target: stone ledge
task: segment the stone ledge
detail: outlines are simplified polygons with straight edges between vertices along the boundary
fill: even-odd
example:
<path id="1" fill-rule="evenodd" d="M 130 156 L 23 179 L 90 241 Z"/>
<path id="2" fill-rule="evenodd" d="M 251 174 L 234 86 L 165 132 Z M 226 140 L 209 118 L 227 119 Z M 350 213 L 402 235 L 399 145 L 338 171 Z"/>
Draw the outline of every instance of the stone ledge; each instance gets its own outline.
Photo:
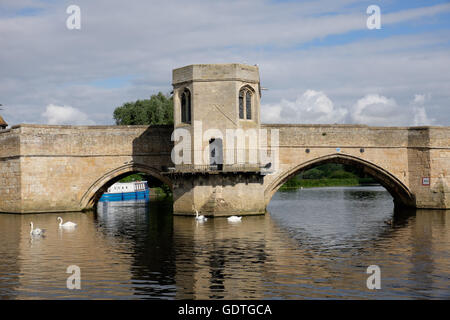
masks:
<path id="1" fill-rule="evenodd" d="M 20 124 L 16 125 L 12 125 L 11 129 L 22 128 L 20 127 L 29 128 L 38 128 L 61 129 L 120 129 L 141 128 L 153 128 L 158 129 L 156 128 L 167 129 L 173 129 L 173 125 L 58 125 L 36 124 Z M 8 129 L 0 132 L 5 132 L 11 130 Z"/>
<path id="2" fill-rule="evenodd" d="M 260 127 L 267 127 L 284 128 L 282 127 L 291 128 L 299 127 L 302 128 L 366 128 L 372 130 L 420 130 L 435 129 L 450 130 L 450 127 L 446 126 L 386 126 L 372 126 L 361 124 L 287 124 L 273 123 L 275 124 L 267 123 L 263 123 Z"/>

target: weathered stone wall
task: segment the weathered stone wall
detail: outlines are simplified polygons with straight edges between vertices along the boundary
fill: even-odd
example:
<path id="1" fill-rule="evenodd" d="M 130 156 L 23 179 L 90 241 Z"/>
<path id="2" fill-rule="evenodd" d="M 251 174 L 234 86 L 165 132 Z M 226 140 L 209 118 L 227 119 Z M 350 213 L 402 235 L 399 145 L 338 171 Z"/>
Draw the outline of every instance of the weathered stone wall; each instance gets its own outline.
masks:
<path id="1" fill-rule="evenodd" d="M 21 185 L 20 191 L 13 196 L 20 199 L 20 205 L 15 207 L 1 203 L 1 211 L 23 212 L 77 211 L 93 205 L 92 198 L 97 192 L 99 188 L 106 188 L 105 184 L 109 183 L 121 175 L 138 170 L 152 174 L 159 178 L 163 166 L 170 166 L 170 152 L 172 148 L 170 143 L 171 127 L 123 126 L 54 126 L 22 125 L 12 129 L 16 134 L 16 145 L 20 140 L 20 158 L 15 161 L 20 163 L 20 182 L 3 178 L 11 190 Z"/>
<path id="2" fill-rule="evenodd" d="M 431 128 L 422 128 L 410 129 L 410 132 L 414 131 L 418 131 L 422 132 L 420 141 L 415 140 L 416 146 L 410 146 L 410 160 L 409 165 L 411 173 L 410 180 L 410 186 L 418 198 L 417 206 L 421 208 L 450 208 L 450 128 L 444 128 L 435 127 Z M 430 186 L 422 186 L 422 177 L 430 177 Z"/>
<path id="3" fill-rule="evenodd" d="M 420 208 L 450 208 L 449 174 L 450 162 L 450 127 L 383 128 L 352 125 L 262 125 L 262 129 L 279 129 L 280 145 L 280 166 L 277 172 L 264 176 L 241 174 L 200 175 L 195 177 L 174 178 L 174 212 L 179 213 L 192 213 L 192 205 L 208 214 L 221 215 L 227 212 L 261 213 L 280 185 L 290 177 L 302 170 L 326 161 L 338 161 L 362 166 L 381 180 L 394 196 Z M 0 133 L 0 212 L 21 212 L 78 211 L 92 206 L 104 189 L 122 176 L 135 171 L 146 172 L 170 184 L 172 178 L 161 173 L 165 168 L 173 165 L 170 159 L 172 126 L 151 127 L 141 126 L 61 126 L 21 125 Z M 422 185 L 422 177 L 430 177 L 430 186 Z"/>
<path id="4" fill-rule="evenodd" d="M 0 134 L 0 212 L 19 212 L 21 207 L 21 199 L 20 195 L 21 191 L 21 171 L 19 154 L 20 156 L 20 137 L 17 129 L 16 129 L 1 131 Z"/>
<path id="5" fill-rule="evenodd" d="M 420 208 L 449 208 L 448 199 L 449 174 L 450 128 L 446 127 L 371 127 L 359 125 L 262 125 L 261 127 L 269 130 L 279 129 L 279 145 L 280 169 L 273 174 L 266 176 L 265 180 L 267 204 L 280 185 L 290 177 L 318 161 L 317 165 L 323 159 L 337 158 L 353 159 L 354 164 L 373 165 L 379 178 L 390 184 L 406 187 L 414 196 L 414 205 Z M 431 186 L 422 186 L 422 177 L 431 177 Z M 389 190 L 394 193 L 398 190 Z"/>
<path id="6" fill-rule="evenodd" d="M 173 178 L 174 188 L 174 214 L 187 215 L 191 215 L 196 208 L 202 215 L 212 216 L 227 216 L 235 214 L 245 215 L 260 214 L 265 213 L 263 178 L 260 174 L 222 174 L 218 173 L 216 174 L 194 175 L 184 174 Z"/>
<path id="7" fill-rule="evenodd" d="M 192 148 L 191 156 L 192 164 L 197 159 L 196 164 L 208 164 L 208 157 L 204 162 L 203 152 L 209 144 L 209 136 L 204 134 L 214 129 L 217 133 L 212 136 L 217 139 L 223 139 L 223 161 L 227 162 L 227 149 L 231 148 L 227 144 L 226 129 L 258 129 L 260 124 L 259 120 L 260 100 L 259 74 L 258 67 L 239 64 L 200 64 L 188 66 L 173 70 L 174 100 L 174 128 L 184 128 L 190 132 L 192 140 L 191 144 Z M 240 89 L 245 86 L 252 88 L 253 92 L 252 98 L 251 119 L 240 119 L 238 99 Z M 191 92 L 192 106 L 192 120 L 190 124 L 181 122 L 181 106 L 180 95 L 186 88 Z"/>
<path id="8" fill-rule="evenodd" d="M 304 164 L 329 155 L 338 154 L 346 154 L 376 164 L 392 174 L 407 185 L 408 180 L 407 159 L 408 134 L 407 130 L 400 128 L 375 128 L 359 125 L 262 125 L 262 129 L 272 130 L 279 129 L 280 171 L 266 177 L 265 184 L 270 185 L 273 181 L 282 182 L 277 180 L 293 169 L 300 168 Z"/>

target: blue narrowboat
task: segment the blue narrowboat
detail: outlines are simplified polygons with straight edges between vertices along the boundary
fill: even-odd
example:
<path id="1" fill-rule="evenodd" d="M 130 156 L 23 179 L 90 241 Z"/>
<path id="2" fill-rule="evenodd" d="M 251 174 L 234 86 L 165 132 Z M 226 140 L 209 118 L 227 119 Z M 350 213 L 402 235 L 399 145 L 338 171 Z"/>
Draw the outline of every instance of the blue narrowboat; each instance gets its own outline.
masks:
<path id="1" fill-rule="evenodd" d="M 109 187 L 106 193 L 103 194 L 99 201 L 102 202 L 120 201 L 141 200 L 149 201 L 149 190 L 148 186 L 147 181 L 134 181 L 136 182 L 122 183 L 116 183 Z"/>

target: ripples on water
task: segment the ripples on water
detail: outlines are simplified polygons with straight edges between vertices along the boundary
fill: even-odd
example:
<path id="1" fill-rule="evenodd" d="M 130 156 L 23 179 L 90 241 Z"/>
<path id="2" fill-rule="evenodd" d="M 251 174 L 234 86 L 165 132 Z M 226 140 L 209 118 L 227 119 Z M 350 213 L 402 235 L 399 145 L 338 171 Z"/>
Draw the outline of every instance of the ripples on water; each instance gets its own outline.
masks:
<path id="1" fill-rule="evenodd" d="M 271 213 L 264 216 L 244 217 L 241 223 L 230 224 L 225 218 L 208 219 L 206 223 L 198 223 L 191 217 L 180 217 L 171 215 L 171 203 L 158 202 L 142 203 L 100 203 L 97 213 L 42 214 L 36 215 L 0 215 L 0 297 L 4 299 L 57 299 L 61 298 L 116 299 L 301 299 L 395 298 L 402 299 L 427 298 L 450 299 L 450 211 L 420 210 L 416 212 L 394 212 L 391 196 L 382 187 L 353 187 L 349 188 L 332 188 L 306 189 L 275 194 L 268 208 Z M 77 265 L 81 268 L 82 290 L 66 290 L 67 270 L 68 265 Z M 366 288 L 367 267 L 374 264 L 381 267 L 381 290 L 370 290 Z M 30 239 L 29 226 L 31 220 L 38 227 L 47 229 L 45 238 Z M 78 223 L 74 231 L 58 230 L 57 216 Z M 392 226 L 384 222 L 393 218 Z"/>

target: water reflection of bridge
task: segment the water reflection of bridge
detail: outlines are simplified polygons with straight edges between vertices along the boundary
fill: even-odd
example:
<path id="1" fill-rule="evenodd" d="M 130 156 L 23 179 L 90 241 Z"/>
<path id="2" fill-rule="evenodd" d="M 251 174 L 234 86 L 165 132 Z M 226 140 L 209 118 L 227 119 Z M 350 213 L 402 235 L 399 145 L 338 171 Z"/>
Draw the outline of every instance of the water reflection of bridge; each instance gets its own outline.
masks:
<path id="1" fill-rule="evenodd" d="M 450 212 L 418 210 L 416 218 L 410 221 L 399 216 L 398 229 L 393 230 L 385 226 L 376 231 L 354 249 L 349 243 L 347 249 L 332 249 L 308 244 L 306 236 L 304 241 L 295 240 L 269 217 L 253 217 L 234 229 L 228 227 L 226 220 L 216 220 L 210 225 L 198 225 L 189 218 L 174 218 L 174 232 L 181 241 L 174 243 L 177 248 L 176 265 L 177 299 L 206 299 L 213 298 L 236 299 L 260 299 L 278 297 L 283 299 L 320 298 L 361 297 L 361 292 L 367 293 L 366 282 L 367 278 L 366 269 L 369 265 L 378 263 L 382 268 L 383 274 L 384 297 L 395 297 L 395 286 L 408 286 L 413 282 L 422 283 L 418 270 L 429 274 L 429 284 L 423 284 L 423 290 L 432 290 L 432 282 L 431 275 L 434 268 L 439 267 L 443 273 L 447 273 L 448 257 L 440 257 L 434 252 L 443 252 L 448 244 L 448 232 L 439 232 L 446 227 L 450 218 Z M 408 256 L 411 269 L 404 270 L 405 264 L 397 263 L 389 258 L 398 256 Z M 360 272 L 348 273 L 349 265 L 358 266 Z M 437 243 L 432 238 L 431 229 L 439 233 Z M 424 264 L 424 260 L 416 257 L 426 254 L 431 261 Z M 405 238 L 404 232 L 411 234 Z M 392 279 L 399 279 L 399 284 Z"/>
<path id="2" fill-rule="evenodd" d="M 307 233 L 292 237 L 286 227 L 279 224 L 270 215 L 249 217 L 237 225 L 230 225 L 226 219 L 212 219 L 201 225 L 189 217 L 171 216 L 169 205 L 142 206 L 101 211 L 97 214 L 65 214 L 64 218 L 80 223 L 76 232 L 58 232 L 56 214 L 23 216 L 7 215 L 1 217 L 0 229 L 2 242 L 8 237 L 7 254 L 0 257 L 0 275 L 4 280 L 6 275 L 12 279 L 2 282 L 0 290 L 3 298 L 75 297 L 160 298 L 195 299 L 215 298 L 234 299 L 293 298 L 360 297 L 361 292 L 367 293 L 365 286 L 367 265 L 378 264 L 382 268 L 383 290 L 372 294 L 376 297 L 394 297 L 396 286 L 413 286 L 418 282 L 422 295 L 445 294 L 437 291 L 433 274 L 448 274 L 449 257 L 441 254 L 449 251 L 449 229 L 450 212 L 438 211 L 418 211 L 415 217 L 398 218 L 393 227 L 381 226 L 368 233 L 363 241 L 355 242 L 349 239 L 345 247 L 332 246 L 326 241 L 316 241 Z M 65 288 L 66 268 L 71 264 L 80 265 L 82 272 L 82 291 L 69 291 Z M 47 238 L 30 242 L 28 223 L 32 220 L 49 229 Z M 349 265 L 359 272 L 349 273 Z M 398 257 L 404 257 L 405 261 L 398 261 Z"/>

